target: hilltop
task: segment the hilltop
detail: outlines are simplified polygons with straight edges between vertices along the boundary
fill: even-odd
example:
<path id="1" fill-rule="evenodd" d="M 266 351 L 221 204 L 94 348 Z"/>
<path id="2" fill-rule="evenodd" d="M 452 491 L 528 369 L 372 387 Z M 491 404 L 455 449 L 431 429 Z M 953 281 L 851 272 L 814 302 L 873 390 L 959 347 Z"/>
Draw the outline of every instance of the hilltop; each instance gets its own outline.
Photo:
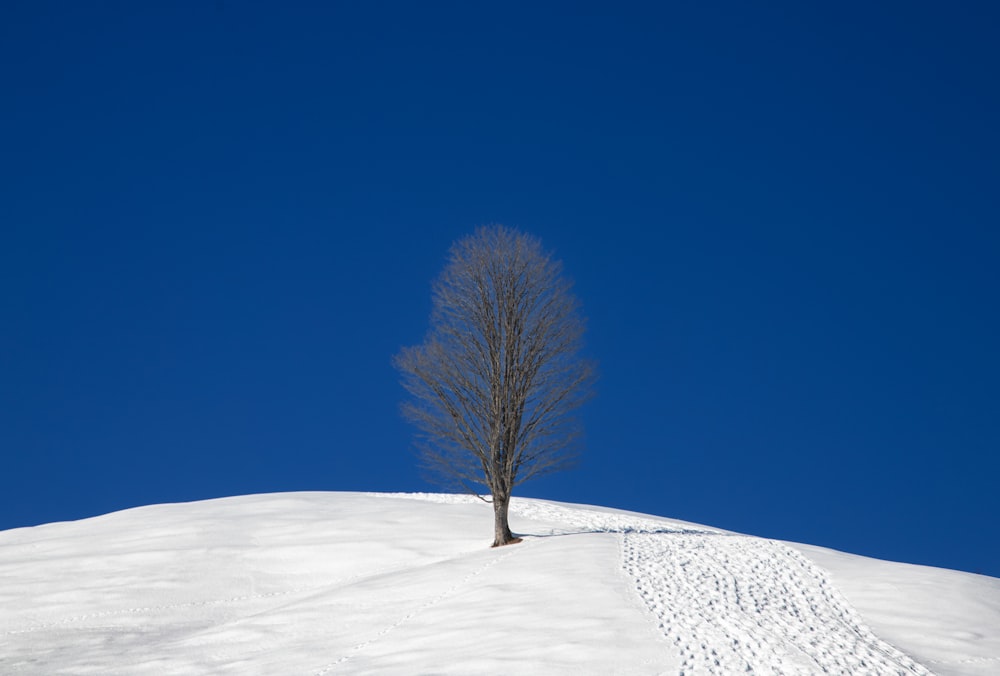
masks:
<path id="1" fill-rule="evenodd" d="M 674 520 L 598 507 L 514 498 L 510 522 L 524 543 L 491 550 L 491 507 L 469 496 L 430 494 L 285 493 L 141 507 L 89 519 L 0 532 L 0 672 L 7 674 L 99 674 L 574 673 L 626 674 L 837 673 L 983 675 L 1000 670 L 1000 579 L 965 573 L 875 560 L 811 546 L 768 540 Z"/>

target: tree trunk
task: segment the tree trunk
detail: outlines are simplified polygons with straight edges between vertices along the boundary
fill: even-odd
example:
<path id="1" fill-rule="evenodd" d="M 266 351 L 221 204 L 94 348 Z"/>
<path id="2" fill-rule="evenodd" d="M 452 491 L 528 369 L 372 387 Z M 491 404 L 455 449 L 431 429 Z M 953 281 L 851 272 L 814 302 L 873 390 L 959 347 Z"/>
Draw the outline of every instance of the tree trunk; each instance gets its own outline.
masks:
<path id="1" fill-rule="evenodd" d="M 508 517 L 509 497 L 498 498 L 494 495 L 493 500 L 495 519 L 495 538 L 492 547 L 497 547 L 520 542 L 523 539 L 514 537 L 509 527 Z"/>

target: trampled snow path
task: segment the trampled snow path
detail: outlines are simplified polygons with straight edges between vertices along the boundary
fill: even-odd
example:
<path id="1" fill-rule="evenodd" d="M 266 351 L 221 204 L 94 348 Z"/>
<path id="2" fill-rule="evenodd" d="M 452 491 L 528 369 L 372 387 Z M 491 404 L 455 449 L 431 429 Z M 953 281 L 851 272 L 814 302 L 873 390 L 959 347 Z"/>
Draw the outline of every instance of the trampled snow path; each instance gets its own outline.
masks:
<path id="1" fill-rule="evenodd" d="M 620 534 L 622 568 L 680 658 L 681 674 L 778 673 L 782 674 L 851 673 L 880 674 L 931 674 L 927 669 L 873 634 L 820 568 L 790 547 L 775 541 L 620 514 L 513 499 L 510 513 L 525 519 L 566 524 L 565 532 L 611 532 Z M 439 502 L 465 502 L 477 500 L 471 496 L 409 494 L 405 496 Z"/>
<path id="2" fill-rule="evenodd" d="M 623 563 L 646 604 L 659 620 L 661 628 L 682 656 L 682 673 L 732 674 L 740 672 L 798 674 L 830 673 L 925 674 L 931 673 L 888 644 L 874 636 L 849 605 L 829 583 L 824 574 L 801 555 L 780 543 L 751 537 L 707 534 L 703 535 L 625 534 L 623 538 Z"/>

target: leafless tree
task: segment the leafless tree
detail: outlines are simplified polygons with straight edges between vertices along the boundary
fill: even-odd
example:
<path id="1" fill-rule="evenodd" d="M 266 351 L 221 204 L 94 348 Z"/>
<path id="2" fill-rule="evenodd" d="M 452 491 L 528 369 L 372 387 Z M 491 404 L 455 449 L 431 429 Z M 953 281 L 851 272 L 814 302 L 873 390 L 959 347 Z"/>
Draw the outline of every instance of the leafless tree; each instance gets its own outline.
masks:
<path id="1" fill-rule="evenodd" d="M 495 516 L 495 547 L 519 541 L 509 530 L 508 503 L 515 486 L 537 475 L 565 468 L 572 457 L 580 428 L 573 414 L 590 394 L 594 371 L 592 364 L 579 355 L 584 324 L 569 281 L 562 276 L 562 264 L 543 251 L 539 239 L 503 226 L 483 227 L 452 245 L 447 266 L 433 286 L 433 311 L 424 344 L 403 349 L 393 360 L 412 399 L 403 405 L 403 413 L 419 430 L 418 447 L 425 466 L 446 483 L 480 495 L 482 486 L 490 494 Z"/>

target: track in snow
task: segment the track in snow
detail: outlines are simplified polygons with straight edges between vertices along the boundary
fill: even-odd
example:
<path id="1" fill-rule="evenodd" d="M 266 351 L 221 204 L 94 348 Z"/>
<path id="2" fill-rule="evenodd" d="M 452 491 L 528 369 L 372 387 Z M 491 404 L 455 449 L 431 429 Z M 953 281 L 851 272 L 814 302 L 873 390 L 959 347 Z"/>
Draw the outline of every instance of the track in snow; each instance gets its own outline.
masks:
<path id="1" fill-rule="evenodd" d="M 472 568 L 468 573 L 445 590 L 426 601 L 413 610 L 399 617 L 388 623 L 373 636 L 353 646 L 350 651 L 316 671 L 314 676 L 323 676 L 342 666 L 357 654 L 376 643 L 395 630 L 425 611 L 437 605 L 471 583 L 474 579 L 516 552 L 516 548 L 486 560 Z"/>
<path id="2" fill-rule="evenodd" d="M 683 674 L 779 673 L 784 674 L 926 674 L 930 672 L 893 647 L 874 636 L 821 570 L 789 547 L 773 541 L 734 535 L 669 535 L 625 533 L 622 540 L 624 568 L 647 606 L 658 619 L 660 628 L 681 656 Z"/>
<path id="3" fill-rule="evenodd" d="M 821 569 L 793 549 L 779 542 L 627 515 L 567 507 L 514 498 L 509 511 L 522 518 L 566 524 L 564 532 L 610 532 L 620 534 L 622 568 L 679 658 L 682 675 L 705 674 L 767 673 L 772 674 L 856 674 L 929 675 L 930 671 L 873 634 Z M 449 503 L 476 501 L 473 496 L 413 494 L 400 496 Z"/>

